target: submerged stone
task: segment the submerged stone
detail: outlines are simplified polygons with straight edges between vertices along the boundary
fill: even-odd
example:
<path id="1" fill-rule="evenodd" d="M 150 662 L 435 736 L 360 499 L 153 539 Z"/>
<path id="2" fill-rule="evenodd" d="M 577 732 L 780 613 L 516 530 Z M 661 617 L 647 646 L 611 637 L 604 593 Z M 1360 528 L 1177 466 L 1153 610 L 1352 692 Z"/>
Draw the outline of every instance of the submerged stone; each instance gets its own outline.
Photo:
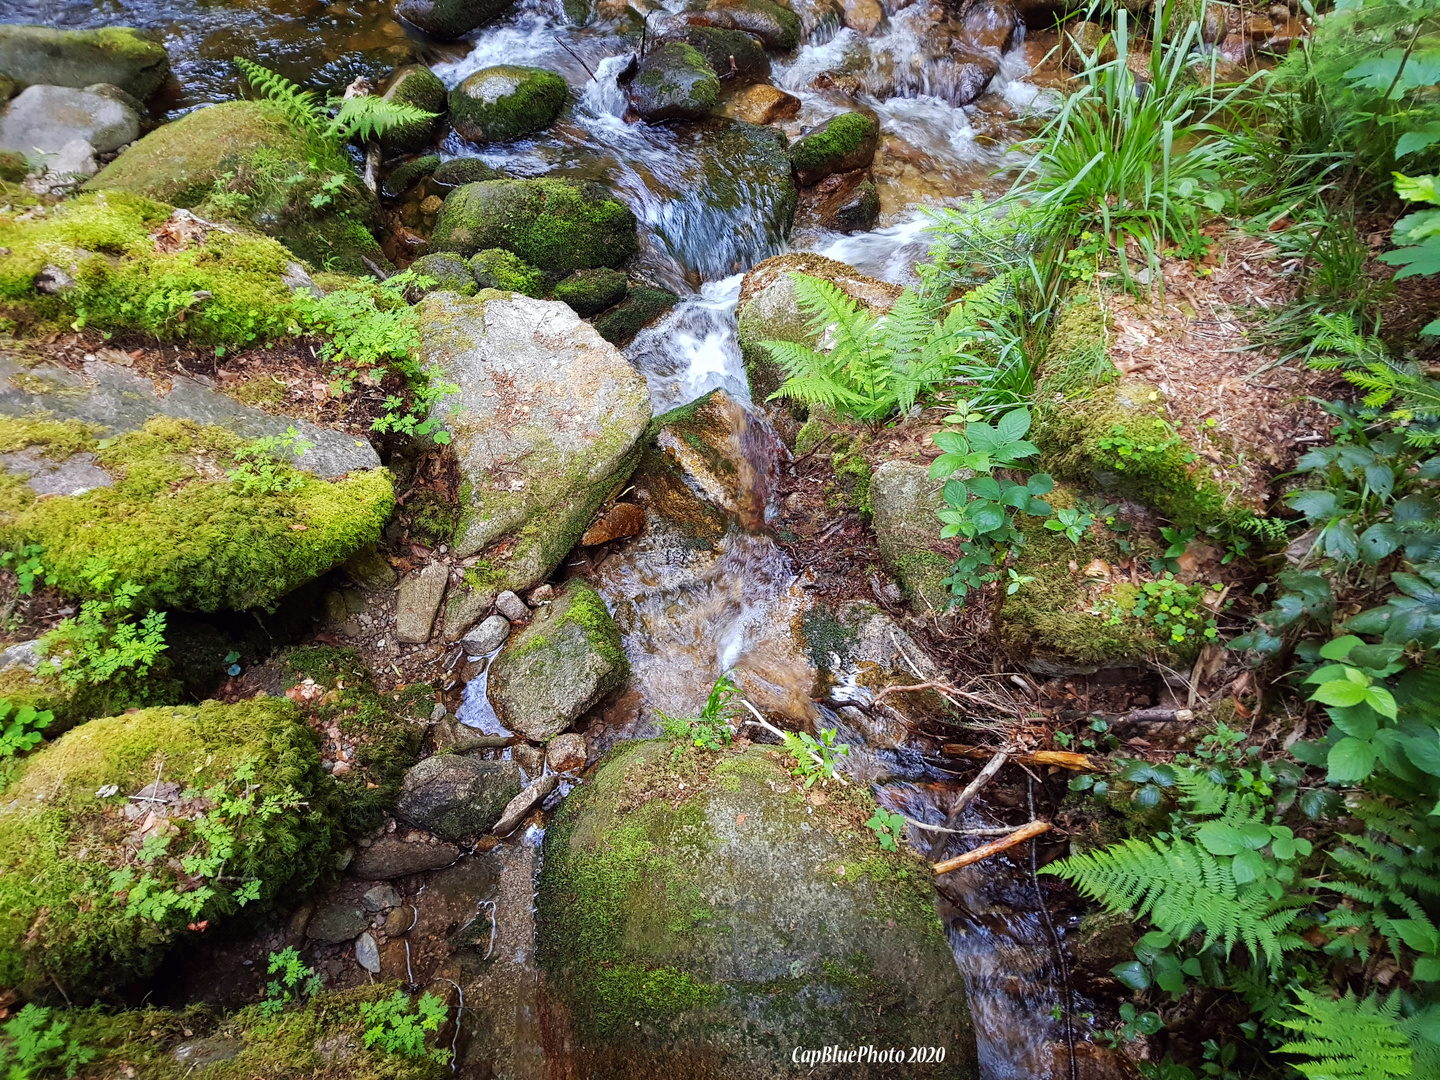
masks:
<path id="1" fill-rule="evenodd" d="M 426 34 L 441 40 L 455 40 L 475 29 L 498 18 L 512 6 L 512 0 L 395 0 L 394 14 Z"/>
<path id="2" fill-rule="evenodd" d="M 560 75 L 542 68 L 506 65 L 482 69 L 469 76 L 451 92 L 449 100 L 452 125 L 462 138 L 477 144 L 507 142 L 544 129 L 557 119 L 568 95 L 568 86 Z"/>

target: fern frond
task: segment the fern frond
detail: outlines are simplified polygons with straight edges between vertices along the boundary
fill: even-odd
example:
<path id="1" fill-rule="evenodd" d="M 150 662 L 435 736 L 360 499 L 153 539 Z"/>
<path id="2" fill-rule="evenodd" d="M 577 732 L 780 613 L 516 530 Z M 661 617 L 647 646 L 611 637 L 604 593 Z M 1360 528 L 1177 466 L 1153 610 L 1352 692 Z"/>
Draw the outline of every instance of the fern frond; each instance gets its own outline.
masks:
<path id="1" fill-rule="evenodd" d="M 436 115 L 412 105 L 371 95 L 340 99 L 332 104 L 338 104 L 338 111 L 326 130 L 326 136 L 343 141 L 354 138 L 362 142 L 377 138 L 397 128 L 434 119 Z"/>
<path id="2" fill-rule="evenodd" d="M 252 90 L 262 98 L 282 107 L 291 121 L 297 125 L 316 132 L 320 130 L 322 114 L 314 94 L 309 91 L 303 91 L 296 85 L 277 73 L 256 63 L 237 56 L 233 60 L 245 77 Z"/>
<path id="3" fill-rule="evenodd" d="M 1324 997 L 1300 988 L 1297 992 L 1300 1017 L 1281 1021 L 1282 1025 L 1302 1036 L 1279 1047 L 1280 1052 L 1304 1056 L 1310 1060 L 1295 1063 L 1296 1070 L 1311 1080 L 1393 1080 L 1413 1075 L 1413 1058 L 1410 1042 L 1398 1024 L 1399 1000 L 1394 994 L 1382 1004 L 1375 995 L 1360 1000 L 1349 994 L 1337 1000 Z"/>

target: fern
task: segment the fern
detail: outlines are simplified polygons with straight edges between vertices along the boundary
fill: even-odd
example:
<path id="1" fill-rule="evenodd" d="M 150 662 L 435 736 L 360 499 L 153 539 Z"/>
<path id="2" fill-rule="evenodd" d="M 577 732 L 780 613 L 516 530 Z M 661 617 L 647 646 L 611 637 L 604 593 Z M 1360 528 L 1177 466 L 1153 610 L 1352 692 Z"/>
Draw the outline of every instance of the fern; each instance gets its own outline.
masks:
<path id="1" fill-rule="evenodd" d="M 1362 405 L 1376 413 L 1387 408 L 1398 397 L 1401 403 L 1389 411 L 1385 419 L 1410 424 L 1406 437 L 1412 445 L 1430 446 L 1440 442 L 1440 434 L 1433 430 L 1440 421 L 1440 384 L 1422 375 L 1411 366 L 1393 361 L 1380 337 L 1362 335 L 1351 316 L 1317 313 L 1312 316 L 1315 354 L 1309 364 L 1319 370 L 1340 370 L 1344 378 L 1365 392 Z"/>
<path id="2" fill-rule="evenodd" d="M 342 141 L 354 139 L 364 142 L 377 138 L 397 128 L 433 119 L 437 115 L 408 104 L 387 100 L 379 96 L 367 95 L 338 100 L 338 113 L 330 122 L 325 132 L 328 137 Z"/>
<path id="3" fill-rule="evenodd" d="M 366 142 L 397 128 L 432 119 L 437 115 L 414 106 L 371 95 L 334 99 L 326 106 L 321 105 L 313 92 L 303 90 L 279 74 L 253 62 L 237 56 L 234 61 L 253 90 L 264 99 L 280 106 L 293 124 L 332 142 L 343 142 L 353 138 Z M 336 114 L 331 118 L 328 107 L 336 107 Z"/>
<path id="4" fill-rule="evenodd" d="M 1295 1063 L 1295 1069 L 1311 1080 L 1389 1080 L 1412 1076 L 1412 1052 L 1410 1043 L 1398 1023 L 1399 1001 L 1395 994 L 1382 1004 L 1374 994 L 1362 1000 L 1349 994 L 1335 1001 L 1300 988 L 1298 1009 L 1304 1017 L 1280 1021 L 1281 1025 L 1299 1034 L 1300 1038 L 1279 1046 L 1280 1052 L 1305 1056 L 1311 1060 Z"/>
<path id="5" fill-rule="evenodd" d="M 291 123 L 317 133 L 321 130 L 322 114 L 321 108 L 313 92 L 303 91 L 296 85 L 277 73 L 244 58 L 236 56 L 234 61 L 253 90 L 264 99 L 282 107 Z"/>

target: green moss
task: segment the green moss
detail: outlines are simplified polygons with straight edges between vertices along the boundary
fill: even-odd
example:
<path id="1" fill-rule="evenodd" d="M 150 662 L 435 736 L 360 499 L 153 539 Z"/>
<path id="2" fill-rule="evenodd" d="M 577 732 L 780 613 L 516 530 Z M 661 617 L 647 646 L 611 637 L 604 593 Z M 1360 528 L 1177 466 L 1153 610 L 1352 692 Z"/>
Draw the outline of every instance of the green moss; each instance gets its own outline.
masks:
<path id="1" fill-rule="evenodd" d="M 545 276 L 542 271 L 528 265 L 511 252 L 497 248 L 479 252 L 467 262 L 478 288 L 520 293 L 542 299 L 546 290 Z"/>
<path id="2" fill-rule="evenodd" d="M 625 300 L 628 289 L 627 277 L 619 271 L 603 268 L 578 271 L 558 283 L 552 291 L 552 299 L 566 303 L 582 317 L 591 317 Z"/>
<path id="3" fill-rule="evenodd" d="M 382 140 L 383 146 L 390 152 L 409 152 L 419 150 L 429 143 L 447 107 L 447 91 L 442 81 L 424 64 L 403 66 L 395 75 L 383 96 L 387 100 L 412 106 L 433 114 L 434 118 L 397 126 L 386 132 Z M 439 163 L 438 157 L 434 157 L 434 163 L 429 166 L 427 172 L 432 171 Z"/>
<path id="4" fill-rule="evenodd" d="M 235 387 L 226 390 L 237 400 L 250 406 L 278 406 L 283 402 L 288 391 L 287 383 L 273 376 L 264 375 L 244 381 Z"/>
<path id="5" fill-rule="evenodd" d="M 1163 399 L 1157 389 L 1134 379 L 1099 388 L 1088 400 L 1052 401 L 1037 409 L 1037 421 L 1032 437 L 1042 451 L 1040 466 L 1057 478 L 1140 501 L 1179 526 L 1212 526 L 1241 511 L 1205 471 L 1196 466 L 1197 456 L 1167 421 Z"/>
<path id="6" fill-rule="evenodd" d="M 13 548 L 36 542 L 44 547 L 46 564 L 62 591 L 82 597 L 91 595 L 85 565 L 97 557 L 141 587 L 140 604 L 201 610 L 240 609 L 266 605 L 343 561 L 358 549 L 377 540 L 394 504 L 389 472 L 375 469 L 330 482 L 304 474 L 293 491 L 243 496 L 224 475 L 242 441 L 227 431 L 160 417 L 96 450 L 97 462 L 116 477 L 116 483 L 77 495 L 47 498 L 0 515 L 0 544 Z"/>
<path id="7" fill-rule="evenodd" d="M 1120 375 L 1108 356 L 1109 321 L 1101 299 L 1096 293 L 1076 292 L 1065 300 L 1060 317 L 1048 343 L 1039 374 L 1042 394 L 1059 394 L 1065 397 L 1088 397 L 1096 387 L 1117 379 Z"/>
<path id="8" fill-rule="evenodd" d="M 443 188 L 452 188 L 467 184 L 507 178 L 504 173 L 490 166 L 478 158 L 456 158 L 442 163 L 434 172 L 433 177 L 435 183 Z"/>
<path id="9" fill-rule="evenodd" d="M 857 630 L 841 623 L 832 609 L 822 603 L 816 605 L 805 612 L 801 620 L 801 626 L 810 659 L 818 670 L 828 670 L 831 665 L 831 654 L 844 655 L 858 638 Z"/>
<path id="10" fill-rule="evenodd" d="M 441 164 L 439 155 L 430 154 L 404 162 L 393 169 L 381 184 L 381 194 L 388 198 L 399 198 L 416 184 L 426 177 L 432 175 Z"/>
<path id="11" fill-rule="evenodd" d="M 568 85 L 560 75 L 543 68 L 503 65 L 482 69 L 469 76 L 450 93 L 451 121 L 462 138 L 480 144 L 510 141 L 544 129 L 557 119 L 568 95 Z"/>
<path id="12" fill-rule="evenodd" d="M 811 417 L 800 429 L 796 436 L 794 448 L 794 452 L 798 456 L 809 454 L 823 443 L 830 436 L 830 426 L 819 418 Z"/>
<path id="13" fill-rule="evenodd" d="M 567 603 L 554 622 L 557 627 L 572 623 L 581 627 L 592 649 L 604 657 L 620 674 L 621 681 L 630 674 L 630 664 L 624 650 L 620 633 L 598 591 L 580 579 L 573 579 L 564 587 Z"/>
<path id="14" fill-rule="evenodd" d="M 870 489 L 872 471 L 869 464 L 861 452 L 863 442 L 858 440 L 847 453 L 834 455 L 832 464 L 837 486 L 845 492 L 851 505 L 867 517 L 871 514 Z"/>
<path id="15" fill-rule="evenodd" d="M 0 181 L 12 183 L 18 183 L 24 179 L 28 173 L 28 165 L 23 154 L 16 151 L 0 151 Z"/>
<path id="16" fill-rule="evenodd" d="M 431 289 L 457 292 L 466 296 L 474 295 L 478 289 L 474 275 L 465 259 L 453 254 L 436 253 L 423 256 L 411 265 L 410 270 L 422 277 L 433 279 L 436 283 Z"/>
<path id="17" fill-rule="evenodd" d="M 810 184 L 830 173 L 849 171 L 869 165 L 878 136 L 878 122 L 874 117 L 858 112 L 847 112 L 833 118 L 797 141 L 790 147 L 790 161 L 802 184 Z"/>
<path id="18" fill-rule="evenodd" d="M 10 785 L 0 821 L 0 986 L 20 988 L 23 994 L 50 993 L 57 983 L 73 998 L 88 998 L 128 979 L 149 974 L 192 918 L 220 921 L 240 908 L 228 889 L 218 889 L 194 917 L 176 911 L 157 922 L 126 911 L 126 892 L 116 891 L 112 873 L 132 865 L 140 827 L 119 813 L 127 797 L 161 776 L 201 790 L 219 782 L 233 786 L 240 766 L 252 766 L 260 798 L 293 790 L 306 803 L 282 814 L 245 819 L 226 865 L 229 876 L 259 879 L 259 897 L 246 906 L 246 914 L 263 914 L 279 896 L 300 894 L 320 877 L 336 839 L 328 812 L 328 778 L 321 772 L 314 740 L 287 700 L 263 698 L 230 706 L 209 702 L 194 708 L 164 707 L 88 722 L 25 760 L 23 773 Z M 176 872 L 162 861 L 150 864 L 149 871 L 174 885 Z M 171 821 L 188 834 L 192 828 L 182 814 Z M 110 788 L 116 796 L 96 796 Z"/>
<path id="19" fill-rule="evenodd" d="M 642 329 L 668 311 L 677 303 L 679 297 L 667 290 L 645 287 L 637 287 L 630 290 L 627 300 L 595 319 L 593 324 L 602 337 L 614 344 L 625 345 Z"/>

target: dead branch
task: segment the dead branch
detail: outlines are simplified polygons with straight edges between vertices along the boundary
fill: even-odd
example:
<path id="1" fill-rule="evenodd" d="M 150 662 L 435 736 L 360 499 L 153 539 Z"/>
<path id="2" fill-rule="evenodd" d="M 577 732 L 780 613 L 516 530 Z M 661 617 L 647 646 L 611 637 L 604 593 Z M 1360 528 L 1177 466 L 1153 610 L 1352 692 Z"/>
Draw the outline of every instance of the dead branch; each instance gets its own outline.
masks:
<path id="1" fill-rule="evenodd" d="M 951 695 L 995 711 L 1014 712 L 1012 709 L 979 695 L 964 691 L 944 682 L 927 682 L 919 684 L 900 686 L 887 686 L 878 692 L 872 702 L 872 706 L 879 705 L 885 697 L 893 693 L 919 692 L 933 689 L 958 706 Z"/>
<path id="2" fill-rule="evenodd" d="M 1050 830 L 1050 823 L 1043 821 L 1032 821 L 1005 837 L 981 846 L 954 858 L 933 864 L 932 868 L 935 875 L 942 875 L 975 863 L 1015 846 Z"/>
<path id="3" fill-rule="evenodd" d="M 997 751 L 973 781 L 961 793 L 947 814 L 945 825 L 946 829 L 953 829 L 958 823 L 965 809 L 990 779 L 994 777 L 1009 759 L 1006 751 Z M 931 843 L 930 858 L 936 858 L 945 845 L 945 838 L 941 836 Z"/>
<path id="4" fill-rule="evenodd" d="M 1094 762 L 1085 754 L 1061 751 L 1038 750 L 1033 752 L 1018 752 L 1011 755 L 1011 760 L 1022 764 L 1051 765 L 1075 771 L 1101 771 L 1103 766 Z M 978 759 L 986 759 L 994 752 L 988 749 L 960 744 L 944 744 L 941 749 L 943 757 Z"/>

